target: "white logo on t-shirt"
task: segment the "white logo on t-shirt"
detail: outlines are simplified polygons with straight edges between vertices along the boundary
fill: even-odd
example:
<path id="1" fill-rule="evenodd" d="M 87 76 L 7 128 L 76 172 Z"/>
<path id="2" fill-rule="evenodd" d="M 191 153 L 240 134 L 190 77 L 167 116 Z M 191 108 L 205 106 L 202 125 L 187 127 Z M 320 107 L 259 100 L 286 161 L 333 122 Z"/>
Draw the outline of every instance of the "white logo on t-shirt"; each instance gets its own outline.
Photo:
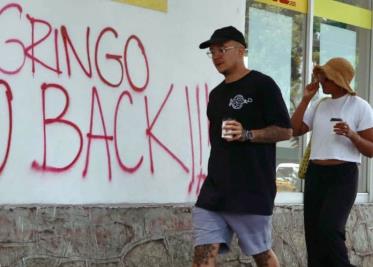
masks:
<path id="1" fill-rule="evenodd" d="M 253 99 L 249 97 L 250 98 L 245 99 L 243 95 L 239 94 L 240 95 L 237 95 L 233 98 L 230 99 L 229 106 L 233 108 L 234 109 L 240 109 L 242 108 L 244 104 L 252 103 L 253 101 Z"/>

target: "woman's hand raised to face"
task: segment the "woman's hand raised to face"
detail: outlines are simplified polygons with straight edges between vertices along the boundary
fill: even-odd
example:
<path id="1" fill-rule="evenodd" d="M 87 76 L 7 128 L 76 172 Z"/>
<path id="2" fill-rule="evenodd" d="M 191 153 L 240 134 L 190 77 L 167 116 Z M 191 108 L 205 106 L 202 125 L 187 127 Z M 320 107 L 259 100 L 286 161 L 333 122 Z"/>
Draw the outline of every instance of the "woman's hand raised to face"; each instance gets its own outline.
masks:
<path id="1" fill-rule="evenodd" d="M 303 98 L 306 98 L 308 100 L 312 99 L 313 97 L 317 92 L 319 88 L 319 83 L 318 81 L 314 81 L 307 85 L 304 90 Z"/>

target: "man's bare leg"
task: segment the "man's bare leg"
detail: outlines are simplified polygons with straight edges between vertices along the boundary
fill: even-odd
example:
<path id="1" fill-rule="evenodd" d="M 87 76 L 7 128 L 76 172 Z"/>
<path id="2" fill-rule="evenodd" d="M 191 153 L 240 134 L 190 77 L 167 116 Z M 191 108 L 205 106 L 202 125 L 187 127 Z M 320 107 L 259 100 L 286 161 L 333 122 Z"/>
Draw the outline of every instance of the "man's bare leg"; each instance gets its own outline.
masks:
<path id="1" fill-rule="evenodd" d="M 217 255 L 218 255 L 219 248 L 219 244 L 207 244 L 205 245 L 200 245 L 195 247 L 194 250 L 193 264 L 192 267 L 215 267 Z"/>
<path id="2" fill-rule="evenodd" d="M 277 257 L 273 251 L 272 249 L 269 250 L 253 256 L 256 263 L 258 267 L 280 267 Z"/>

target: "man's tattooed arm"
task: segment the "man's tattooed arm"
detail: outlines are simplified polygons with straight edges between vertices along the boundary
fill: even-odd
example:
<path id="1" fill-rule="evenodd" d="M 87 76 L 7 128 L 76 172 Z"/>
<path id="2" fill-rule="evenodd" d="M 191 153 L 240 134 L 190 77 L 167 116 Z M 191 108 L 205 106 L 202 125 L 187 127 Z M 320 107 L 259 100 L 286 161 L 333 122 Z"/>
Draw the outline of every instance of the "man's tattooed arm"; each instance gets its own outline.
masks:
<path id="1" fill-rule="evenodd" d="M 252 138 L 251 142 L 258 143 L 274 143 L 276 142 L 290 139 L 292 136 L 292 129 L 290 128 L 284 128 L 276 126 L 268 126 L 268 127 L 261 129 L 252 130 L 253 140 Z"/>

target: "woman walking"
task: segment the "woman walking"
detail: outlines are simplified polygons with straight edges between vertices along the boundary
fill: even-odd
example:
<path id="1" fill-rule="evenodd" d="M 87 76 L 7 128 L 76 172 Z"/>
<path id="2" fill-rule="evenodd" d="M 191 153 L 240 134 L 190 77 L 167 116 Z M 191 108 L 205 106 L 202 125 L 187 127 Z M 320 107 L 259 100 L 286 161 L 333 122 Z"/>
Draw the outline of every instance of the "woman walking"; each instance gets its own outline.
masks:
<path id="1" fill-rule="evenodd" d="M 308 267 L 342 267 L 353 266 L 348 259 L 348 254 L 345 242 L 345 228 L 347 220 L 357 194 L 358 180 L 358 166 L 361 162 L 361 154 L 369 157 L 373 157 L 373 112 L 369 103 L 357 96 L 350 85 L 354 75 L 354 69 L 348 61 L 342 58 L 332 58 L 324 65 L 315 67 L 313 71 L 313 81 L 306 86 L 303 97 L 291 119 L 294 136 L 300 136 L 312 130 L 310 162 L 305 177 L 304 210 L 305 237 L 308 256 Z M 317 92 L 321 83 L 323 94 L 330 95 L 330 98 L 315 101 L 309 106 L 310 102 Z"/>

